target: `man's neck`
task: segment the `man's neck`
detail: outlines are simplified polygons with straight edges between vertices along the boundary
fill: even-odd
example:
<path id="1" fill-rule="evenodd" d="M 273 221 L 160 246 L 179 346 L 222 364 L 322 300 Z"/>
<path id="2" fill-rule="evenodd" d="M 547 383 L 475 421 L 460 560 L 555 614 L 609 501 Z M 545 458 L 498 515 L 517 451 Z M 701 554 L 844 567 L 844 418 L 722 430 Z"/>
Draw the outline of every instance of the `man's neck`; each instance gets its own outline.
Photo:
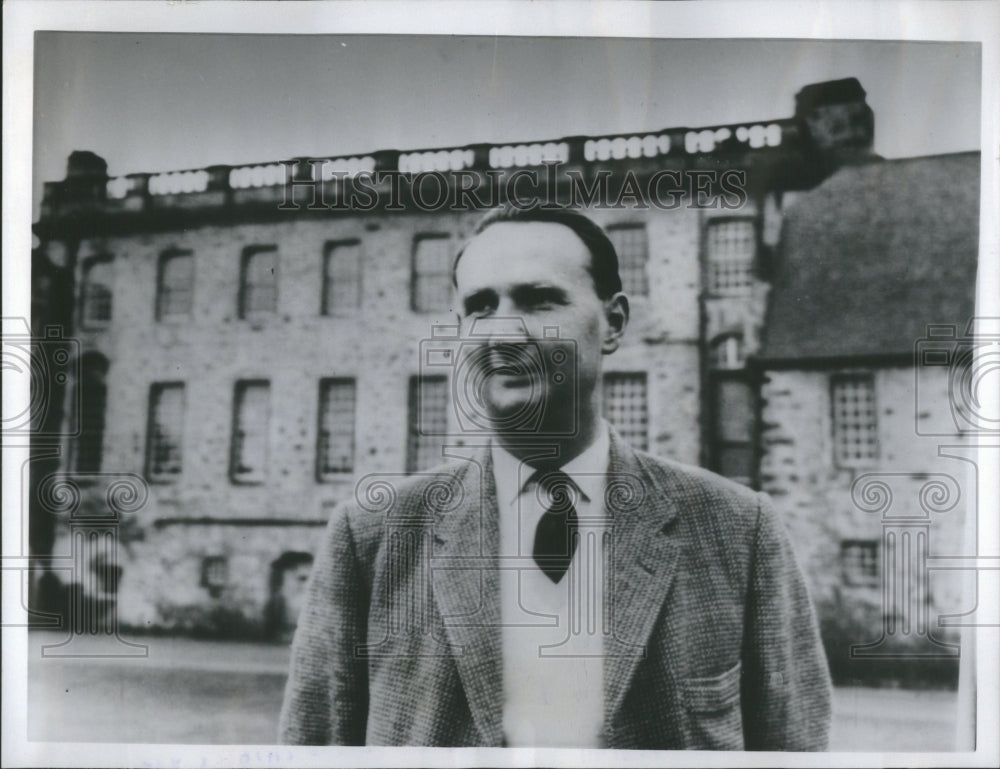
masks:
<path id="1" fill-rule="evenodd" d="M 498 445 L 519 460 L 537 468 L 544 469 L 561 467 L 574 459 L 585 451 L 597 440 L 602 425 L 599 417 L 580 424 L 575 434 L 562 436 L 535 436 L 520 434 L 506 434 L 498 433 L 493 436 Z"/>

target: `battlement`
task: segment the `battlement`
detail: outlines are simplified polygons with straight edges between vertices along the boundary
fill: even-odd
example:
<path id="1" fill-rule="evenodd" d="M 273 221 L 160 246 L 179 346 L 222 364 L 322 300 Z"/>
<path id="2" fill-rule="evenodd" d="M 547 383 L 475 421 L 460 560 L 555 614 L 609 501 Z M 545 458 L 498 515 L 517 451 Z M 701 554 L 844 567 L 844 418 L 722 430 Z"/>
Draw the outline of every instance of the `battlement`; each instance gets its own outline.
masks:
<path id="1" fill-rule="evenodd" d="M 850 153 L 870 153 L 873 130 L 872 114 L 859 83 L 853 78 L 806 86 L 796 95 L 797 111 L 793 117 L 767 121 L 742 122 L 696 128 L 680 127 L 644 132 L 590 136 L 569 136 L 551 140 L 399 150 L 385 149 L 362 154 L 303 158 L 233 166 L 219 165 L 157 173 L 138 172 L 110 178 L 103 160 L 89 152 L 73 152 L 65 180 L 45 183 L 40 220 L 35 229 L 41 235 L 71 227 L 99 228 L 147 227 L 185 220 L 226 217 L 283 206 L 285 212 L 310 201 L 309 188 L 328 187 L 329 197 L 336 197 L 336 189 L 363 177 L 371 179 L 396 174 L 411 179 L 422 174 L 437 174 L 452 186 L 461 174 L 495 177 L 558 163 L 591 178 L 603 167 L 614 173 L 627 168 L 646 176 L 664 167 L 675 170 L 740 168 L 758 176 L 764 171 L 763 186 L 770 188 L 804 188 L 814 185 L 837 164 L 828 161 L 842 143 Z"/>

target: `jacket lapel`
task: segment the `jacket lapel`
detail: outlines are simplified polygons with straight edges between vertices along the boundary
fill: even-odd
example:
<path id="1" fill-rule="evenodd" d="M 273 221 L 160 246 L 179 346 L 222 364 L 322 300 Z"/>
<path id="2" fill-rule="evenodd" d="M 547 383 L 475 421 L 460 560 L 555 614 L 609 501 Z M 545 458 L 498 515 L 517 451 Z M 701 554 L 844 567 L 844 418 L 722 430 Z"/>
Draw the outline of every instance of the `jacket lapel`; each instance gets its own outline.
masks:
<path id="1" fill-rule="evenodd" d="M 451 479 L 453 505 L 438 504 L 435 511 L 434 546 L 431 566 L 433 593 L 473 719 L 486 747 L 503 745 L 502 664 L 499 571 L 499 527 L 495 484 L 489 449 L 471 455 L 462 469 Z M 606 639 L 604 673 L 604 721 L 608 736 L 641 659 L 646 655 L 645 645 L 672 584 L 681 547 L 668 531 L 678 511 L 677 494 L 656 470 L 646 465 L 612 428 L 609 468 L 605 504 L 613 526 L 612 578 L 608 587 L 613 635 Z"/>
<path id="2" fill-rule="evenodd" d="M 677 568 L 680 544 L 667 532 L 678 511 L 675 494 L 670 494 L 658 472 L 647 466 L 612 429 L 606 508 L 613 529 L 612 580 L 608 587 L 613 635 L 606 640 L 604 669 L 605 729 L 610 736 L 616 714 L 621 707 L 640 659 L 646 656 L 646 643 L 668 593 Z"/>
<path id="3" fill-rule="evenodd" d="M 488 449 L 479 451 L 467 459 L 465 466 L 453 479 L 456 504 L 453 508 L 438 508 L 435 522 L 432 576 L 433 593 L 474 721 L 486 746 L 502 744 L 502 683 L 498 561 L 499 537 L 497 501 L 490 453 Z"/>

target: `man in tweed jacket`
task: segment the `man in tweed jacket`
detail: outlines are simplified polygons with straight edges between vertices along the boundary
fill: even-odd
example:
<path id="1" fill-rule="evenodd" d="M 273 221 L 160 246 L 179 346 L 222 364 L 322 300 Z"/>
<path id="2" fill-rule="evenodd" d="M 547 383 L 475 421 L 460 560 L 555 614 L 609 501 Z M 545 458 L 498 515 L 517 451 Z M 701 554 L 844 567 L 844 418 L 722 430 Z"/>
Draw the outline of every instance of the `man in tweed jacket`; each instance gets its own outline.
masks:
<path id="1" fill-rule="evenodd" d="M 484 339 L 482 400 L 498 428 L 483 445 L 445 448 L 452 461 L 410 478 L 368 477 L 359 482 L 355 499 L 335 511 L 316 562 L 295 638 L 280 727 L 282 742 L 305 744 L 475 746 L 550 744 L 584 748 L 825 750 L 830 722 L 830 681 L 810 600 L 787 536 L 767 497 L 709 473 L 633 450 L 600 418 L 601 359 L 615 350 L 629 318 L 614 250 L 603 231 L 583 216 L 563 209 L 512 210 L 488 216 L 457 261 L 455 275 L 463 322 L 517 317 L 519 323 Z M 546 474 L 558 472 L 575 502 L 561 513 L 573 544 L 564 561 L 538 554 L 541 519 L 550 519 L 541 490 Z M 534 380 L 504 357 L 537 348 L 556 326 L 573 375 Z M 585 569 L 600 575 L 595 622 L 570 621 Z M 521 518 L 532 520 L 526 538 L 535 537 L 534 561 L 509 545 Z M 523 414 L 534 398 L 545 406 L 530 435 L 509 414 Z M 550 609 L 560 628 L 543 628 L 548 612 L 530 608 L 532 600 Z M 544 631 L 559 634 L 565 641 L 532 646 Z M 585 534 L 588 522 L 596 522 L 597 538 Z M 556 559 L 562 564 L 552 575 L 545 568 Z M 600 471 L 586 473 L 584 458 Z"/>

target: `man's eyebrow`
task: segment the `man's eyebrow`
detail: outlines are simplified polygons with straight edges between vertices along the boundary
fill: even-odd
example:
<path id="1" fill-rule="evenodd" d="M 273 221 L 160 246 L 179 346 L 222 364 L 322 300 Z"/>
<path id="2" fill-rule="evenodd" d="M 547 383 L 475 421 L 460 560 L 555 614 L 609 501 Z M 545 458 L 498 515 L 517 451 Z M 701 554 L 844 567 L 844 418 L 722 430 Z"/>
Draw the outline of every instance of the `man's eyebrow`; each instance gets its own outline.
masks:
<path id="1" fill-rule="evenodd" d="M 497 296 L 496 290 L 488 288 L 483 288 L 474 291 L 462 297 L 463 304 L 467 307 L 484 301 L 495 300 Z"/>
<path id="2" fill-rule="evenodd" d="M 566 301 L 568 296 L 565 290 L 560 286 L 543 281 L 516 285 L 512 288 L 510 292 L 512 298 L 516 301 L 543 299 L 551 301 Z"/>

